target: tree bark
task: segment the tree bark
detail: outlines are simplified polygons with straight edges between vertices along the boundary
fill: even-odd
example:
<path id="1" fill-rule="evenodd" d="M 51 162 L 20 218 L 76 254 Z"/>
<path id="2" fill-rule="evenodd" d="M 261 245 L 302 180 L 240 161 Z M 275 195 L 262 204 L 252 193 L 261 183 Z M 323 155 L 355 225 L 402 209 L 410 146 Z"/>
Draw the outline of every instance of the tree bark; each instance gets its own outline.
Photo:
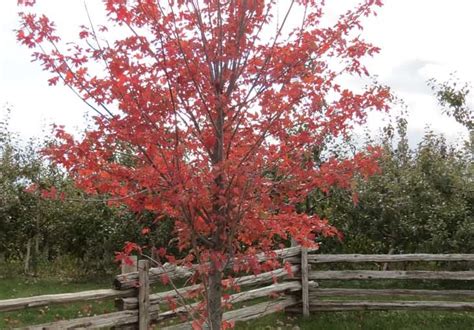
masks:
<path id="1" fill-rule="evenodd" d="M 24 272 L 25 274 L 29 274 L 30 266 L 31 245 L 31 239 L 32 238 L 28 239 L 26 247 L 26 251 L 24 263 Z"/>
<path id="2" fill-rule="evenodd" d="M 207 301 L 209 317 L 208 318 L 209 328 L 212 330 L 217 330 L 221 329 L 222 317 L 222 308 L 221 304 L 222 294 L 222 287 L 221 283 L 222 279 L 222 270 L 219 269 L 214 261 L 211 261 L 211 267 L 210 272 L 208 276 L 208 286 L 207 293 L 208 303 Z"/>
<path id="3" fill-rule="evenodd" d="M 389 266 L 390 265 L 386 262 L 385 262 L 382 269 L 383 271 L 387 271 Z M 388 253 L 390 255 L 392 255 L 394 252 L 395 251 L 393 247 L 391 247 Z"/>
<path id="4" fill-rule="evenodd" d="M 38 225 L 37 223 L 36 235 L 35 233 L 34 240 L 34 247 L 32 255 L 32 266 L 33 276 L 37 276 L 38 274 L 39 263 L 40 255 L 40 238 Z"/>

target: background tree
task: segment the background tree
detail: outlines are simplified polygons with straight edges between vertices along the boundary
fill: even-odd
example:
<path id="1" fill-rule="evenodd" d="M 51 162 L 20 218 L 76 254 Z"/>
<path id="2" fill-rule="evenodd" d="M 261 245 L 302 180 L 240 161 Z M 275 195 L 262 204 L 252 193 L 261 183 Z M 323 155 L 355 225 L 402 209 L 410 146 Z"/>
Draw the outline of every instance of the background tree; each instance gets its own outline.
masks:
<path id="1" fill-rule="evenodd" d="M 471 147 L 472 160 L 474 157 L 474 110 L 468 105 L 468 97 L 470 93 L 471 86 L 467 83 L 461 83 L 459 79 L 452 73 L 451 77 L 448 81 L 440 82 L 434 78 L 429 80 L 428 83 L 431 87 L 444 111 L 447 115 L 451 116 L 459 123 L 468 129 L 470 137 L 469 143 Z"/>
<path id="2" fill-rule="evenodd" d="M 2 253 L 5 259 L 21 255 L 24 260 L 24 269 L 28 274 L 31 270 L 36 274 L 39 255 L 40 237 L 40 231 L 44 220 L 40 212 L 39 201 L 24 190 L 29 184 L 42 180 L 47 170 L 42 164 L 35 151 L 36 141 L 30 140 L 21 144 L 17 136 L 8 132 L 8 109 L 7 114 L 0 124 L 0 183 L 1 187 L 0 200 L 0 213 L 2 220 Z M 19 242 L 26 242 L 26 246 L 19 246 Z"/>
<path id="3" fill-rule="evenodd" d="M 49 143 L 48 141 L 22 140 L 8 129 L 8 113 L 0 122 L 0 262 L 5 265 L 23 263 L 26 274 L 38 275 L 38 265 L 47 263 L 49 269 L 56 263 L 63 265 L 70 261 L 76 268 L 74 275 L 82 275 L 90 273 L 116 272 L 113 262 L 114 252 L 120 250 L 127 241 L 135 241 L 145 246 L 167 246 L 171 239 L 172 221 L 168 219 L 158 223 L 153 222 L 154 217 L 146 213 L 139 215 L 126 210 L 107 206 L 108 196 L 102 195 L 92 199 L 76 188 L 66 172 L 43 159 L 41 152 Z M 151 229 L 149 233 L 143 234 Z"/>
<path id="4" fill-rule="evenodd" d="M 377 0 L 368 0 L 344 14 L 332 25 L 322 26 L 323 1 L 293 0 L 278 8 L 275 1 L 256 0 L 223 2 L 216 0 L 196 1 L 108 0 L 104 2 L 109 20 L 109 27 L 81 26 L 79 42 L 63 43 L 48 17 L 28 12 L 21 13 L 21 26 L 17 33 L 19 41 L 34 50 L 34 58 L 54 74 L 49 83 L 54 84 L 61 80 L 70 87 L 96 112 L 95 127 L 78 140 L 58 127 L 57 136 L 62 142 L 50 149 L 50 156 L 70 172 L 78 186 L 89 194 L 106 194 L 118 200 L 133 212 L 152 211 L 158 220 L 167 216 L 174 218 L 180 249 L 190 251 L 185 262 L 200 262 L 199 275 L 204 284 L 208 322 L 211 329 L 220 329 L 222 313 L 221 302 L 223 273 L 232 258 L 234 271 L 259 271 L 261 266 L 255 260 L 255 252 L 269 251 L 289 235 L 305 246 L 314 246 L 315 234 L 334 235 L 335 231 L 323 218 L 299 212 L 296 206 L 315 188 L 328 189 L 333 186 L 349 188 L 354 172 L 368 177 L 376 171 L 375 150 L 355 155 L 352 159 L 331 158 L 321 164 L 315 164 L 307 155 L 307 147 L 330 136 L 338 137 L 347 133 L 354 123 L 364 122 L 367 109 L 386 110 L 387 89 L 374 84 L 355 92 L 340 85 L 340 77 L 369 75 L 361 60 L 379 50 L 360 39 L 361 19 L 373 13 L 373 8 L 382 4 Z M 122 164 L 120 156 L 126 149 L 133 157 L 130 163 Z M 115 42 L 103 41 L 117 37 L 106 33 L 120 28 L 120 35 Z M 34 1 L 20 1 L 30 6 Z M 275 175 L 266 175 L 270 169 Z"/>
<path id="5" fill-rule="evenodd" d="M 371 144 L 380 138 L 383 149 L 379 164 L 381 172 L 365 180 L 360 178 L 353 182 L 358 195 L 356 204 L 348 193 L 339 189 L 332 189 L 326 197 L 320 192 L 315 193 L 313 198 L 324 198 L 314 211 L 327 217 L 344 235 L 342 242 L 325 240 L 321 247 L 321 253 L 472 253 L 474 246 L 471 238 L 474 233 L 474 229 L 472 163 L 468 145 L 448 144 L 444 137 L 427 130 L 421 141 L 416 148 L 410 148 L 407 136 L 407 122 L 403 114 L 383 130 L 383 134 L 379 138 L 367 137 L 367 143 Z"/>

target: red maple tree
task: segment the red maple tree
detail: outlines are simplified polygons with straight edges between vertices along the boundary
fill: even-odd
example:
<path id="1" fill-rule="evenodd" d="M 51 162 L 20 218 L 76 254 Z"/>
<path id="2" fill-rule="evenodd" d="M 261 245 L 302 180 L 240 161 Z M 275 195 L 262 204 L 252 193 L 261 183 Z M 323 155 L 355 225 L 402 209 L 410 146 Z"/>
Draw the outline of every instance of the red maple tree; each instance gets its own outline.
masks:
<path id="1" fill-rule="evenodd" d="M 58 35 L 54 25 L 47 17 L 25 9 L 21 14 L 21 26 L 17 32 L 18 41 L 34 50 L 33 57 L 54 75 L 49 81 L 52 86 L 61 81 L 72 89 L 95 113 L 95 126 L 78 139 L 58 127 L 56 134 L 61 143 L 50 149 L 49 154 L 69 171 L 79 187 L 92 194 L 107 194 L 136 212 L 146 211 L 155 213 L 158 222 L 164 215 L 174 218 L 180 248 L 190 252 L 187 261 L 208 265 L 200 269 L 205 286 L 208 321 L 212 330 L 220 328 L 222 317 L 222 282 L 225 267 L 231 258 L 237 270 L 259 270 L 254 254 L 275 248 L 275 243 L 290 236 L 304 246 L 313 246 L 317 235 L 334 235 L 336 231 L 325 219 L 300 213 L 296 207 L 314 189 L 328 190 L 333 185 L 349 188 L 354 174 L 369 175 L 376 171 L 375 152 L 359 153 L 352 159 L 331 158 L 319 165 L 311 156 L 311 150 L 329 136 L 337 137 L 346 134 L 354 124 L 363 122 L 369 109 L 387 110 L 388 89 L 373 84 L 358 92 L 340 86 L 340 77 L 370 75 L 361 60 L 379 50 L 360 38 L 361 20 L 382 3 L 377 0 L 366 0 L 356 8 L 343 14 L 334 25 L 322 25 L 324 2 L 314 0 L 287 0 L 282 8 L 273 0 L 104 0 L 109 26 L 81 26 L 78 41 L 65 43 Z M 105 41 L 112 28 L 120 28 L 120 38 L 111 44 Z M 24 5 L 33 5 L 34 1 L 18 1 Z"/>

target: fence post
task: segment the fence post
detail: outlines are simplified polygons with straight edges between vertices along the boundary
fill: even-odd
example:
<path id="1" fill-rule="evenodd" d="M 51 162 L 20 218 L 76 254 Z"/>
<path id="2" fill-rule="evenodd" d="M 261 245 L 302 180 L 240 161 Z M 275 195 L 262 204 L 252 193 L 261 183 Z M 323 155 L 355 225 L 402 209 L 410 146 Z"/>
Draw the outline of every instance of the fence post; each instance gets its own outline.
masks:
<path id="1" fill-rule="evenodd" d="M 149 293 L 150 289 L 149 276 L 149 260 L 140 260 L 138 264 L 139 285 L 138 292 L 139 316 L 139 330 L 147 330 L 149 326 L 149 322 L 150 318 L 149 313 Z"/>
<path id="2" fill-rule="evenodd" d="M 301 274 L 302 296 L 302 308 L 303 316 L 309 316 L 309 290 L 308 267 L 308 250 L 302 246 L 301 251 Z"/>
<path id="3" fill-rule="evenodd" d="M 128 262 L 124 260 L 121 261 L 121 274 L 126 274 L 139 271 L 137 266 L 138 261 L 138 257 L 136 256 L 129 256 L 129 258 Z M 115 330 L 135 330 L 136 328 L 136 324 L 131 325 L 129 323 L 128 325 L 114 326 L 110 329 Z M 115 298 L 116 305 L 118 307 L 117 302 L 120 298 Z M 124 309 L 118 308 L 120 311 Z"/>

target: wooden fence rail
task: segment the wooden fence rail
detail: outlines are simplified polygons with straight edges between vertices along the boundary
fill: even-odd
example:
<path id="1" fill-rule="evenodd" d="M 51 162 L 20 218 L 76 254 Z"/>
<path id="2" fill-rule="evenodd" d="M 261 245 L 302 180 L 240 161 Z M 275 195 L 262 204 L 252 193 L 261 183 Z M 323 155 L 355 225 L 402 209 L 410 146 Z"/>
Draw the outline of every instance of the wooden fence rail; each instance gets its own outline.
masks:
<path id="1" fill-rule="evenodd" d="M 119 311 L 102 315 L 52 322 L 28 327 L 28 329 L 51 329 L 116 327 L 132 325 L 138 325 L 138 329 L 147 329 L 150 323 L 175 318 L 180 315 L 187 315 L 199 302 L 193 303 L 172 310 L 164 311 L 160 310 L 160 305 L 170 298 L 186 297 L 195 291 L 200 289 L 200 285 L 192 285 L 174 290 L 154 294 L 150 294 L 150 284 L 160 281 L 162 276 L 166 275 L 172 279 L 188 278 L 194 274 L 197 266 L 188 268 L 167 264 L 159 268 L 149 268 L 149 262 L 141 259 L 138 263 L 138 271 L 131 272 L 119 275 L 115 278 L 113 285 L 116 289 L 104 290 L 96 290 L 72 293 L 37 296 L 33 297 L 4 300 L 0 301 L 0 312 L 11 311 L 54 304 L 61 304 L 104 299 L 115 299 Z M 271 313 L 297 303 L 297 297 L 292 293 L 301 291 L 301 282 L 297 280 L 277 283 L 274 282 L 289 277 L 289 273 L 298 273 L 301 265 L 293 265 L 288 269 L 282 268 L 256 275 L 248 275 L 233 279 L 232 283 L 247 290 L 233 294 L 228 299 L 228 303 L 240 303 L 275 294 L 283 295 L 281 298 L 227 312 L 223 316 L 225 320 L 247 320 Z M 275 250 L 270 253 L 257 255 L 257 260 L 261 262 L 271 259 L 285 259 L 297 256 L 301 253 L 301 247 L 292 247 L 285 249 Z"/>
<path id="2" fill-rule="evenodd" d="M 109 299 L 114 298 L 131 297 L 135 295 L 135 290 L 124 290 L 124 291 L 108 289 L 104 289 L 100 290 L 95 290 L 71 293 L 59 294 L 54 294 L 37 296 L 22 298 L 4 300 L 0 300 L 0 312 L 3 312 L 19 310 L 27 308 L 41 307 L 53 304 L 63 304 L 87 301 L 92 301 Z"/>
<path id="3" fill-rule="evenodd" d="M 270 301 L 230 311 L 223 314 L 223 320 L 236 322 L 239 321 L 248 321 L 281 311 L 285 309 L 298 303 L 298 300 L 293 296 L 288 296 L 283 298 Z M 189 330 L 193 328 L 191 322 L 186 322 L 175 325 L 163 328 L 163 330 Z"/>
<path id="4" fill-rule="evenodd" d="M 302 312 L 309 310 L 310 312 L 333 311 L 378 310 L 429 310 L 474 311 L 474 302 L 470 301 L 462 302 L 461 298 L 474 299 L 474 290 L 418 290 L 396 289 L 371 289 L 325 288 L 321 287 L 310 288 L 308 302 L 303 301 Z M 369 270 L 323 270 L 309 269 L 307 280 L 319 281 L 330 280 L 344 281 L 349 280 L 438 280 L 474 281 L 474 271 L 443 271 L 411 270 L 407 271 L 395 270 L 383 270 L 379 271 Z M 306 256 L 302 253 L 301 258 L 294 257 L 289 260 L 293 262 L 302 262 L 301 268 L 306 267 L 303 263 L 307 263 L 309 268 L 320 264 L 343 263 L 351 263 L 424 262 L 443 261 L 470 262 L 474 261 L 474 254 L 442 254 L 438 255 L 426 254 L 378 255 L 347 254 L 337 255 L 323 255 L 313 254 Z M 456 301 L 376 301 L 384 297 L 415 297 L 419 299 L 420 297 L 455 298 Z M 354 298 L 359 297 L 370 298 L 371 300 L 344 301 L 340 300 L 321 300 L 328 297 L 349 297 Z M 293 306 L 288 309 L 294 311 L 299 309 Z M 302 273 L 301 280 L 306 280 Z"/>
<path id="5" fill-rule="evenodd" d="M 351 254 L 327 255 L 313 254 L 308 256 L 308 261 L 310 264 L 329 263 L 338 263 L 342 262 L 347 263 L 356 263 L 373 262 L 377 263 L 396 262 L 418 262 L 441 261 L 474 261 L 474 254 L 402 254 L 398 255 L 392 254 L 383 255 L 365 254 Z"/>
<path id="6" fill-rule="evenodd" d="M 341 271 L 309 271 L 309 280 L 362 280 L 385 279 L 394 279 L 439 280 L 474 280 L 474 271 L 459 271 L 455 272 L 449 271 L 419 271 L 415 270 L 411 271 L 383 271 L 361 270 L 345 270 Z"/>
<path id="7" fill-rule="evenodd" d="M 149 272 L 149 278 L 150 284 L 160 282 L 163 275 L 167 275 L 169 278 L 176 279 L 188 278 L 193 276 L 198 265 L 194 265 L 190 268 L 186 267 L 182 267 L 167 263 L 161 267 L 155 268 L 151 268 Z M 301 252 L 301 247 L 290 247 L 290 248 L 275 250 L 270 254 L 261 253 L 256 256 L 257 262 L 263 262 L 273 258 L 278 259 L 286 259 L 292 257 L 299 256 Z M 136 287 L 138 280 L 138 272 L 133 272 L 129 273 L 123 274 L 117 276 L 114 281 L 114 287 L 118 290 L 123 290 Z"/>
<path id="8" fill-rule="evenodd" d="M 464 299 L 474 299 L 474 290 L 440 290 L 394 289 L 324 288 L 325 280 L 345 281 L 350 280 L 456 280 L 469 281 L 474 280 L 474 270 L 461 271 L 393 270 L 325 270 L 312 269 L 320 264 L 343 263 L 432 262 L 444 261 L 469 262 L 474 261 L 474 254 L 445 254 L 441 255 L 421 254 L 386 255 L 363 255 L 359 254 L 325 255 L 316 254 L 314 250 L 296 247 L 278 250 L 270 254 L 259 254 L 256 259 L 261 262 L 274 258 L 292 263 L 289 270 L 295 277 L 289 276 L 287 267 L 255 275 L 242 276 L 234 279 L 233 284 L 238 285 L 243 291 L 229 295 L 227 302 L 234 303 L 250 302 L 275 295 L 280 297 L 223 313 L 223 319 L 230 321 L 242 321 L 254 319 L 283 309 L 308 315 L 312 312 L 333 311 L 378 310 L 431 310 L 474 311 L 474 301 L 460 301 Z M 183 316 L 189 320 L 195 316 L 193 310 L 200 302 L 193 300 L 189 304 L 170 310 L 160 310 L 160 306 L 170 299 L 183 300 L 193 296 L 201 287 L 197 284 L 164 292 L 152 293 L 150 286 L 166 275 L 172 279 L 187 278 L 194 275 L 197 266 L 185 268 L 167 264 L 159 268 L 149 268 L 149 262 L 141 259 L 138 263 L 138 270 L 117 276 L 113 285 L 116 289 L 87 291 L 74 293 L 46 295 L 34 297 L 0 300 L 0 312 L 12 311 L 28 308 L 95 300 L 115 299 L 115 305 L 119 311 L 107 314 L 48 323 L 29 327 L 29 329 L 111 327 L 136 326 L 140 329 L 148 329 L 151 322 L 161 322 Z M 190 321 L 165 328 L 170 330 L 191 328 Z M 398 297 L 411 300 L 391 301 L 376 301 L 384 297 Z M 452 299 L 452 301 L 431 301 L 432 298 Z M 339 297 L 348 297 L 353 300 L 332 300 Z M 424 301 L 411 299 L 421 297 L 428 299 Z"/>
<path id="9" fill-rule="evenodd" d="M 457 302 L 435 301 L 392 301 L 388 302 L 380 301 L 340 301 L 337 300 L 333 301 L 311 301 L 309 308 L 311 312 L 336 311 L 350 311 L 373 310 L 385 311 L 388 310 L 407 310 L 430 311 L 474 311 L 474 303 L 470 302 Z M 289 308 L 288 311 L 299 311 L 295 308 Z"/>
<path id="10" fill-rule="evenodd" d="M 412 296 L 420 297 L 443 298 L 474 298 L 474 290 L 431 290 L 409 289 L 359 289 L 337 288 L 315 288 L 310 290 L 310 299 L 317 299 L 321 297 L 414 297 Z"/>

